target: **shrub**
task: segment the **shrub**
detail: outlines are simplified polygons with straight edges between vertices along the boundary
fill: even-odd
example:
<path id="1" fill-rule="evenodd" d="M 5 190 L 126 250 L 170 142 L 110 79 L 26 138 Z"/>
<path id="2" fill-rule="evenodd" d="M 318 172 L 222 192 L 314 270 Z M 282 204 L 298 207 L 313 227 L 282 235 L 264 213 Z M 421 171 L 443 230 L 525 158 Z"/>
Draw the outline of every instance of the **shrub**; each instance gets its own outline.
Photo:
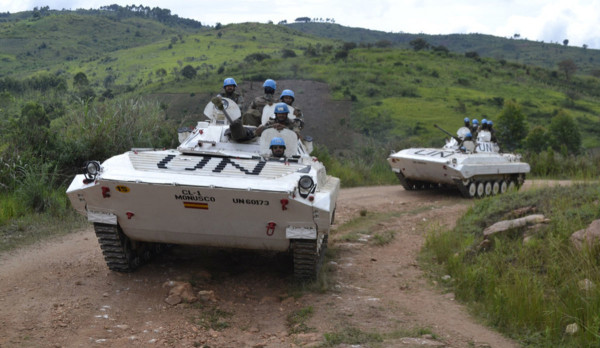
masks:
<path id="1" fill-rule="evenodd" d="M 266 59 L 270 59 L 271 57 L 270 55 L 263 53 L 254 53 L 245 57 L 244 60 L 247 62 L 251 62 L 255 61 L 259 62 L 262 61 Z"/>

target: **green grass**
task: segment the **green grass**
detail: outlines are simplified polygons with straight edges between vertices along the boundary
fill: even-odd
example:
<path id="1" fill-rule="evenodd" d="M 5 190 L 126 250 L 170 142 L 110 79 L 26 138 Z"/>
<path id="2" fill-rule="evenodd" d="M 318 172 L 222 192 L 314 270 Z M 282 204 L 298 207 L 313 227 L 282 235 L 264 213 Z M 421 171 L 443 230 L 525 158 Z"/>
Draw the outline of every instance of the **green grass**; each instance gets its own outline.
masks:
<path id="1" fill-rule="evenodd" d="M 345 327 L 340 330 L 335 332 L 326 333 L 324 334 L 325 342 L 322 346 L 325 347 L 335 347 L 343 343 L 353 345 L 360 345 L 367 344 L 380 343 L 384 341 L 383 335 L 375 332 L 366 332 L 354 327 Z"/>
<path id="2" fill-rule="evenodd" d="M 210 329 L 217 331 L 223 330 L 231 326 L 231 323 L 227 319 L 232 317 L 233 313 L 222 310 L 216 307 L 201 307 L 198 314 L 193 317 L 192 321 L 194 324 L 207 330 Z"/>
<path id="3" fill-rule="evenodd" d="M 307 322 L 314 314 L 314 310 L 312 306 L 308 306 L 297 310 L 287 315 L 287 319 L 288 333 L 291 334 L 315 332 L 316 328 L 308 326 Z"/>
<path id="4" fill-rule="evenodd" d="M 574 185 L 566 187 L 535 189 L 520 193 L 516 192 L 479 201 L 458 221 L 456 226 L 451 232 L 438 226 L 431 226 L 421 258 L 423 264 L 438 276 L 449 273 L 454 281 L 445 284 L 455 293 L 458 299 L 468 304 L 476 314 L 506 334 L 517 339 L 526 345 L 537 347 L 557 346 L 570 347 L 593 346 L 598 340 L 599 321 L 596 314 L 600 308 L 600 291 L 597 286 L 587 291 L 580 290 L 580 283 L 586 279 L 599 285 L 600 263 L 597 257 L 597 247 L 577 251 L 568 239 L 572 233 L 588 226 L 591 221 L 600 218 L 598 203 L 600 188 L 597 184 Z M 534 233 L 524 228 L 495 235 L 491 239 L 491 248 L 485 251 L 476 247 L 482 240 L 482 230 L 496 221 L 513 218 L 512 211 L 524 207 L 535 207 L 538 213 L 544 214 L 551 221 Z M 574 335 L 565 335 L 565 327 L 572 323 L 577 323 L 581 330 Z M 533 236 L 527 242 L 523 242 L 523 232 Z"/>
<path id="5" fill-rule="evenodd" d="M 34 244 L 41 241 L 70 233 L 76 230 L 85 228 L 89 225 L 84 217 L 70 211 L 63 213 L 60 218 L 47 214 L 40 214 L 28 213 L 18 217 L 11 217 L 0 224 L 0 253 L 7 252 L 19 248 Z M 8 209 L 15 209 L 14 207 L 6 208 L 14 203 L 6 203 L 3 197 L 0 209 L 0 214 L 4 215 Z"/>

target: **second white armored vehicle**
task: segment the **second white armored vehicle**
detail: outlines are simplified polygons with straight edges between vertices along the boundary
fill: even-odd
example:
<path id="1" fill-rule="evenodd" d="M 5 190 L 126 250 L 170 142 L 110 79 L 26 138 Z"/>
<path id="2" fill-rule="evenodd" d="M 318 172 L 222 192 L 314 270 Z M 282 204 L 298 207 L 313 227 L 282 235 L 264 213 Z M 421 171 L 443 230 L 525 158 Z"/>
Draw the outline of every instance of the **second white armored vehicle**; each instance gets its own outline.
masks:
<path id="1" fill-rule="evenodd" d="M 327 175 L 325 166 L 309 155 L 310 149 L 293 131 L 268 129 L 259 137 L 250 137 L 244 141 L 233 141 L 229 124 L 240 116 L 239 107 L 232 101 L 224 98 L 219 109 L 210 103 L 204 111 L 211 121 L 200 122 L 187 134 L 182 134 L 180 147 L 170 150 L 134 149 L 101 162 L 87 161 L 83 174 L 76 175 L 67 192 L 74 208 L 92 221 L 109 270 L 129 272 L 145 261 L 164 244 L 178 244 L 290 252 L 293 256 L 294 274 L 297 278 L 306 279 L 316 278 L 327 243 L 327 236 L 333 222 L 340 182 L 338 178 Z M 275 137 L 283 138 L 286 144 L 285 158 L 270 158 L 269 143 Z M 245 127 L 248 134 L 253 135 L 253 127 Z"/>
<path id="2" fill-rule="evenodd" d="M 403 186 L 406 190 L 413 190 L 443 187 L 456 187 L 463 196 L 470 198 L 481 197 L 503 193 L 513 188 L 519 188 L 525 180 L 526 175 L 530 170 L 530 165 L 521 161 L 521 155 L 501 153 L 497 144 L 493 142 L 481 140 L 477 142 L 464 140 L 458 137 L 452 136 L 443 148 L 411 148 L 402 150 L 389 156 L 388 161 Z"/>

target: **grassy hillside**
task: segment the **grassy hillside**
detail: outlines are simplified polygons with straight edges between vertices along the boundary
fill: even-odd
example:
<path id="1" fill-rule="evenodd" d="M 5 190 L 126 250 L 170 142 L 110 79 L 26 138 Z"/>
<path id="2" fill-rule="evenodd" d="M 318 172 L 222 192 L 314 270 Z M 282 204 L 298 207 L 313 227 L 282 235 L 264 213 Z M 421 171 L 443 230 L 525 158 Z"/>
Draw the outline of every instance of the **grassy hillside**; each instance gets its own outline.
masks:
<path id="1" fill-rule="evenodd" d="M 32 72 L 43 69 L 54 75 L 62 76 L 71 87 L 76 73 L 85 73 L 96 94 L 132 93 L 146 95 L 150 93 L 215 93 L 224 77 L 235 76 L 238 81 L 261 81 L 266 78 L 283 79 L 311 79 L 327 83 L 335 100 L 348 100 L 353 105 L 351 114 L 337 126 L 350 127 L 370 138 L 385 145 L 386 151 L 416 144 L 438 145 L 443 135 L 431 126 L 435 123 L 452 132 L 460 125 L 463 117 L 496 119 L 507 101 L 514 101 L 521 106 L 530 129 L 539 124 L 547 126 L 554 115 L 563 109 L 580 124 L 584 148 L 600 147 L 600 141 L 596 135 L 600 128 L 600 85 L 595 77 L 571 77 L 557 71 L 499 60 L 476 57 L 468 58 L 461 54 L 374 46 L 358 48 L 345 42 L 311 36 L 282 25 L 249 23 L 197 30 L 165 29 L 164 23 L 144 18 L 127 18 L 112 22 L 110 17 L 67 13 L 47 15 L 41 18 L 4 23 L 0 40 L 11 41 L 18 32 L 25 45 L 8 45 L 1 53 L 15 58 L 8 59 L 13 71 Z M 35 47 L 48 36 L 40 34 L 57 35 L 45 48 L 36 50 L 30 63 L 16 47 Z M 344 32 L 345 28 L 334 24 L 308 23 L 306 27 L 326 27 Z M 71 59 L 61 58 L 65 53 L 56 47 L 71 47 L 78 57 Z M 469 35 L 463 45 L 473 42 L 486 42 L 491 38 Z M 186 65 L 194 69 L 195 76 L 186 79 L 181 73 Z M 84 31 L 70 40 L 64 33 Z M 126 37 L 125 44 L 114 45 L 118 37 Z M 97 27 L 95 33 L 86 32 L 84 27 Z M 98 21 L 95 26 L 83 25 L 92 20 Z M 349 28 L 352 32 L 363 33 L 362 29 Z M 350 138 L 346 147 L 353 145 Z M 48 59 L 39 59 L 48 54 Z M 184 106 L 180 110 L 192 109 Z"/>
<path id="2" fill-rule="evenodd" d="M 106 53 L 150 44 L 157 41 L 166 41 L 182 35 L 187 31 L 200 29 L 184 28 L 164 24 L 158 21 L 133 16 L 129 17 L 120 17 L 110 11 L 100 11 L 95 14 L 85 11 L 49 11 L 36 16 L 34 12 L 25 12 L 0 18 L 0 76 L 26 76 L 34 72 L 44 70 L 56 70 L 62 65 L 73 61 L 82 62 L 106 59 Z"/>
<path id="3" fill-rule="evenodd" d="M 578 67 L 578 73 L 586 75 L 594 74 L 600 76 L 600 50 L 578 47 L 566 46 L 562 43 L 547 43 L 518 38 L 505 38 L 482 34 L 459 34 L 437 35 L 402 33 L 390 33 L 360 28 L 345 27 L 338 24 L 310 22 L 312 23 L 291 23 L 286 25 L 297 30 L 317 36 L 357 43 L 376 45 L 384 45 L 388 43 L 400 48 L 411 48 L 410 41 L 420 38 L 425 40 L 432 46 L 443 46 L 455 53 L 476 52 L 482 57 L 501 59 L 522 64 L 539 66 L 548 69 L 556 69 L 559 62 L 568 59 L 572 59 Z"/>

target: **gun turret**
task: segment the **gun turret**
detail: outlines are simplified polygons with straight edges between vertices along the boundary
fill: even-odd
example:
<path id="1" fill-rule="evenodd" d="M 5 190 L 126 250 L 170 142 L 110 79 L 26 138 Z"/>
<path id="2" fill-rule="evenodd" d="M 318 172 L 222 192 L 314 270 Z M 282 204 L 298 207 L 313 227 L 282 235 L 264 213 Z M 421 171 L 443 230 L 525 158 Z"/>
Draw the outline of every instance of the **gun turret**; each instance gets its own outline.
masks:
<path id="1" fill-rule="evenodd" d="M 449 136 L 454 139 L 459 143 L 463 142 L 461 141 L 463 140 L 459 138 L 455 136 L 454 136 L 450 133 L 445 130 L 437 125 L 438 124 L 434 124 L 434 127 L 440 130 Z"/>

